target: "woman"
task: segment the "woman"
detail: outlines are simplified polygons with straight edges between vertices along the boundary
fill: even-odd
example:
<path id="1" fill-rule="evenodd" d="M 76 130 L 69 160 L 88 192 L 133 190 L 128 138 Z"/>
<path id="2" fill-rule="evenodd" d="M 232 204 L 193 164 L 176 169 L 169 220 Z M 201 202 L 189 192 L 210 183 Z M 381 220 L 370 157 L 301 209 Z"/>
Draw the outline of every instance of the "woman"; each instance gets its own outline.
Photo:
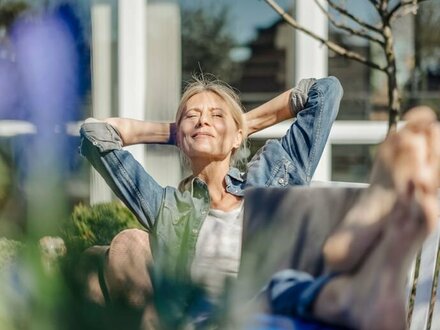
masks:
<path id="1" fill-rule="evenodd" d="M 111 300 L 122 298 L 132 305 L 144 306 L 146 297 L 154 291 L 156 296 L 165 296 L 172 304 L 156 304 L 157 312 L 174 313 L 183 318 L 192 313 L 197 320 L 204 313 L 199 300 L 194 302 L 190 282 L 197 282 L 206 286 L 213 296 L 220 294 L 225 278 L 237 274 L 240 255 L 241 206 L 244 190 L 248 187 L 282 186 L 308 183 L 315 169 L 336 115 L 342 92 L 339 82 L 334 78 L 303 81 L 297 86 L 242 116 L 237 96 L 229 88 L 209 81 L 197 81 L 185 90 L 174 124 L 153 123 L 114 118 L 104 121 L 88 120 L 81 128 L 82 140 L 81 151 L 104 177 L 113 190 L 135 214 L 151 235 L 130 229 L 116 236 L 107 252 L 104 274 Z M 323 246 L 326 265 L 340 276 L 324 275 L 317 278 L 291 269 L 274 274 L 262 296 L 272 313 L 314 319 L 350 328 L 371 329 L 405 329 L 405 278 L 409 263 L 427 235 L 434 229 L 437 222 L 437 192 L 440 162 L 440 130 L 433 110 L 422 108 L 408 112 L 408 123 L 402 131 L 390 135 L 380 148 L 370 184 Z M 122 146 L 138 143 L 175 143 L 188 159 L 193 175 L 182 181 L 178 189 L 159 186 Z M 246 136 L 290 117 L 298 118 L 280 140 L 270 140 L 250 161 L 245 175 L 229 165 Z M 146 264 L 152 265 L 152 287 Z M 149 319 L 151 310 L 146 307 L 144 317 Z M 178 328 L 166 320 L 165 328 Z M 374 204 L 381 212 L 369 212 Z"/>
<path id="2" fill-rule="evenodd" d="M 131 254 L 136 252 L 143 261 L 140 265 L 153 262 L 153 288 L 163 278 L 188 279 L 204 285 L 213 296 L 220 294 L 225 278 L 237 275 L 240 258 L 242 201 L 245 188 L 309 184 L 327 140 L 331 126 L 337 114 L 342 93 L 341 85 L 335 77 L 316 80 L 312 79 L 302 80 L 296 87 L 283 93 L 253 110 L 243 114 L 238 97 L 228 86 L 215 81 L 197 80 L 186 88 L 178 109 L 175 123 L 156 123 L 118 118 L 110 118 L 103 121 L 88 119 L 81 129 L 82 142 L 80 151 L 102 175 L 115 193 L 133 212 L 150 233 L 151 259 L 146 237 L 132 232 L 122 234 L 128 237 L 116 237 L 110 248 L 106 276 L 111 297 L 122 295 L 132 302 L 139 301 L 152 289 L 146 271 L 140 267 L 134 276 L 125 274 L 124 262 L 112 260 L 113 250 Z M 164 143 L 177 145 L 188 160 L 192 175 L 181 182 L 178 188 L 162 187 L 122 147 L 141 143 Z M 296 118 L 287 133 L 280 140 L 269 140 L 247 165 L 246 173 L 242 173 L 231 165 L 246 137 L 258 131 L 292 117 Z M 143 246 L 141 254 L 138 243 Z M 136 280 L 126 278 L 138 276 Z"/>

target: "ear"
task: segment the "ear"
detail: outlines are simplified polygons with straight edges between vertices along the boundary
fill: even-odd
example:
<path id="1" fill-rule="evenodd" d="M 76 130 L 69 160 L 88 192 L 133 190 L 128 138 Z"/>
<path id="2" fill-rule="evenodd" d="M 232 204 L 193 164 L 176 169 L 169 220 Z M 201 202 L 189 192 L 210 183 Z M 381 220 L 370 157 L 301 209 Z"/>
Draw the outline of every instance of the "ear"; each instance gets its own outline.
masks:
<path id="1" fill-rule="evenodd" d="M 234 143 L 233 145 L 234 149 L 238 149 L 242 143 L 244 138 L 243 131 L 242 129 L 238 129 L 235 138 Z"/>
<path id="2" fill-rule="evenodd" d="M 174 131 L 175 140 L 175 144 L 180 150 L 181 146 L 181 141 L 182 139 L 180 127 L 176 124 L 174 128 L 175 132 Z"/>

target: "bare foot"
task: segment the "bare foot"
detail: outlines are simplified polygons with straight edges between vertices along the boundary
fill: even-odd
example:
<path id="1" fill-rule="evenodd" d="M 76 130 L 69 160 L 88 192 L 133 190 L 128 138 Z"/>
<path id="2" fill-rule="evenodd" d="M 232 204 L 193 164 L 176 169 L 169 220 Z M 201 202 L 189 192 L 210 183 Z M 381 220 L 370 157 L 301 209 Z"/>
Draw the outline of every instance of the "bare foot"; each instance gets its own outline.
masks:
<path id="1" fill-rule="evenodd" d="M 388 217 L 379 243 L 354 273 L 338 276 L 324 287 L 317 299 L 314 306 L 314 313 L 318 318 L 331 323 L 358 329 L 389 329 L 397 330 L 406 328 L 405 291 L 405 279 L 411 262 L 427 235 L 432 231 L 436 224 L 431 215 L 437 213 L 437 203 L 431 203 L 431 199 L 436 196 L 435 192 L 427 192 L 422 190 L 409 180 L 405 191 L 400 192 Z"/>
<path id="2" fill-rule="evenodd" d="M 370 181 L 370 185 L 361 196 L 356 204 L 348 213 L 344 219 L 340 228 L 328 238 L 323 249 L 327 265 L 334 271 L 346 272 L 355 269 L 379 239 L 389 219 L 388 215 L 395 204 L 398 194 L 403 194 L 410 181 L 416 188 L 417 194 L 426 193 L 422 203 L 436 204 L 436 192 L 438 185 L 440 154 L 440 133 L 434 112 L 428 107 L 418 107 L 409 111 L 406 117 L 407 123 L 403 129 L 396 133 L 391 133 L 379 148 Z M 428 219 L 436 219 L 437 213 L 427 214 Z M 435 208 L 429 206 L 425 212 L 434 212 Z"/>

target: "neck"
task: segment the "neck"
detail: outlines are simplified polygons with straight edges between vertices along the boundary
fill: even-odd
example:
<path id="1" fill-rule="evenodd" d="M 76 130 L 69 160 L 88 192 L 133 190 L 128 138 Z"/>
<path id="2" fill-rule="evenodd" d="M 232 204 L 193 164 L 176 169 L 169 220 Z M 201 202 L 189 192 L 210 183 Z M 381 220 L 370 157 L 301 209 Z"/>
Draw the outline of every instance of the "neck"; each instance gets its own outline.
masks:
<path id="1" fill-rule="evenodd" d="M 208 161 L 204 160 L 198 161 L 192 161 L 192 167 L 193 175 L 196 176 L 206 183 L 212 200 L 221 199 L 226 193 L 225 177 L 228 172 L 230 167 L 229 158 L 221 160 L 212 160 Z"/>
<path id="2" fill-rule="evenodd" d="M 228 158 L 224 160 L 216 161 L 209 160 L 211 161 L 192 161 L 192 169 L 193 175 L 201 179 L 210 187 L 211 185 L 216 186 L 223 186 L 224 178 L 228 172 L 230 166 Z"/>
<path id="3" fill-rule="evenodd" d="M 228 211 L 236 207 L 241 202 L 241 197 L 236 196 L 231 194 L 226 191 L 225 177 L 229 170 L 230 167 L 229 158 L 221 161 L 199 162 L 193 162 L 192 166 L 193 174 L 202 180 L 207 184 L 211 201 L 211 207 L 225 211 Z"/>

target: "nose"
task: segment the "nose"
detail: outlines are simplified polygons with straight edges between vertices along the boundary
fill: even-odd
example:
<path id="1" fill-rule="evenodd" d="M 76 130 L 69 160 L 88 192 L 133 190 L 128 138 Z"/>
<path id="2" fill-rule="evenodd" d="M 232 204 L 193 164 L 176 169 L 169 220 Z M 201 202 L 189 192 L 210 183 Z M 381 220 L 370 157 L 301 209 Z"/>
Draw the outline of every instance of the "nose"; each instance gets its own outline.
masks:
<path id="1" fill-rule="evenodd" d="M 198 126 L 201 126 L 210 125 L 211 121 L 210 120 L 210 116 L 208 111 L 203 111 L 200 115 L 198 123 Z"/>

